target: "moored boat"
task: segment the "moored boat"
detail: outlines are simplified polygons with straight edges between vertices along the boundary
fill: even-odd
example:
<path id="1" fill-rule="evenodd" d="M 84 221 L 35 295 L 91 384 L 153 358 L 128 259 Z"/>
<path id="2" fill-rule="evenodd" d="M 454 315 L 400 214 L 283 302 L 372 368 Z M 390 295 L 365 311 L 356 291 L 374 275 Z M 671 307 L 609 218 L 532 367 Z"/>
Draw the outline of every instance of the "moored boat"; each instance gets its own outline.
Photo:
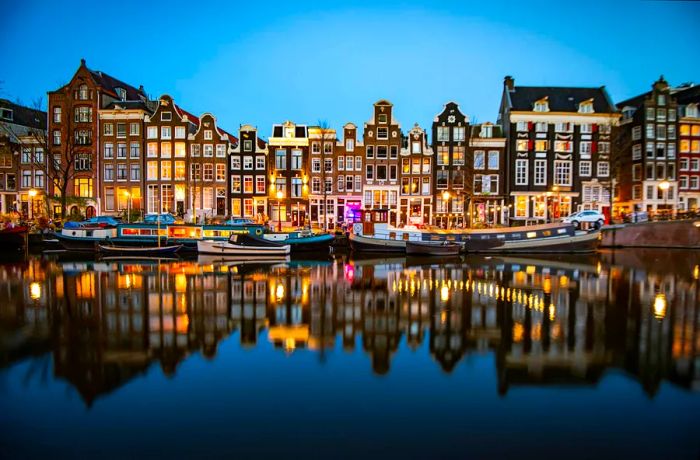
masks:
<path id="1" fill-rule="evenodd" d="M 160 246 L 142 247 L 107 245 L 98 244 L 98 248 L 101 253 L 110 254 L 112 255 L 117 254 L 131 256 L 166 256 L 175 254 L 182 248 L 182 244 L 176 245 Z"/>
<path id="2" fill-rule="evenodd" d="M 278 243 L 289 245 L 292 253 L 307 252 L 321 252 L 325 254 L 329 252 L 330 246 L 336 237 L 332 234 L 324 233 L 315 234 L 310 231 L 297 231 L 299 232 L 281 233 L 272 233 L 264 234 L 263 237 L 266 240 Z"/>
<path id="3" fill-rule="evenodd" d="M 459 255 L 463 248 L 462 244 L 448 242 L 448 241 L 437 242 L 429 241 L 406 241 L 406 254 L 409 255 L 448 256 L 452 256 Z"/>
<path id="4" fill-rule="evenodd" d="M 201 240 L 197 242 L 197 247 L 199 254 L 222 255 L 260 259 L 274 257 L 279 258 L 283 258 L 289 255 L 291 251 L 290 245 L 279 243 L 248 235 L 237 235 L 230 236 L 229 241 Z"/>
<path id="5" fill-rule="evenodd" d="M 0 247 L 15 250 L 24 247 L 27 242 L 27 237 L 29 228 L 25 226 L 8 226 L 0 230 Z"/>
<path id="6" fill-rule="evenodd" d="M 73 227 L 63 228 L 60 233 L 55 233 L 56 238 L 62 247 L 68 251 L 75 252 L 97 252 L 99 244 L 105 244 L 117 236 L 117 230 L 113 228 L 105 228 L 98 226 L 81 226 L 79 227 Z"/>

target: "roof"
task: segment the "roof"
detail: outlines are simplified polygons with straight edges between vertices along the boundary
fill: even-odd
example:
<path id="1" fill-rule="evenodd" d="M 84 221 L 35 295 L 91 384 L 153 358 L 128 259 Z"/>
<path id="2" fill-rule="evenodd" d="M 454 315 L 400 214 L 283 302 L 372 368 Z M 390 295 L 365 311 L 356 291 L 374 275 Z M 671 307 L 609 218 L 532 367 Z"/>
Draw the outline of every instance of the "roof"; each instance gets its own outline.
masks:
<path id="1" fill-rule="evenodd" d="M 553 112 L 578 112 L 578 104 L 584 101 L 593 100 L 593 108 L 596 113 L 611 113 L 617 110 L 610 100 L 604 87 L 545 87 L 515 86 L 513 90 L 509 92 L 511 104 L 511 110 L 520 111 L 532 111 L 535 102 L 546 97 L 549 104 L 549 110 Z"/>
<path id="2" fill-rule="evenodd" d="M 236 144 L 238 143 L 238 139 L 233 135 L 222 129 L 217 126 L 217 130 L 221 136 L 226 136 L 231 143 Z"/>
<path id="3" fill-rule="evenodd" d="M 188 120 L 197 126 L 199 126 L 200 121 L 199 118 L 187 111 L 183 109 L 173 101 L 173 105 L 175 109 L 178 113 L 180 117 L 185 116 L 187 116 Z"/>
<path id="4" fill-rule="evenodd" d="M 693 103 L 700 103 L 700 85 L 692 85 L 686 87 L 678 88 L 674 95 L 678 104 L 681 105 L 685 105 Z"/>
<path id="5" fill-rule="evenodd" d="M 113 110 L 117 109 L 130 110 L 143 110 L 152 113 L 153 111 L 144 100 L 131 100 L 129 101 L 115 101 L 108 104 L 104 109 Z"/>
<path id="6" fill-rule="evenodd" d="M 14 124 L 30 128 L 39 129 L 46 129 L 47 125 L 47 116 L 46 112 L 17 104 L 5 99 L 0 99 L 0 108 L 8 109 L 12 110 L 12 120 L 0 119 L 3 122 L 10 122 Z"/>
<path id="7" fill-rule="evenodd" d="M 138 89 L 101 71 L 96 71 L 88 69 L 95 82 L 105 90 L 111 92 L 118 97 L 116 89 L 118 88 L 122 88 L 126 90 L 126 100 L 138 100 L 142 98 L 146 98 L 146 95 L 142 87 Z"/>
<path id="8" fill-rule="evenodd" d="M 487 121 L 487 123 L 478 124 L 470 126 L 471 132 L 471 137 L 472 139 L 476 138 L 480 138 L 481 129 L 483 125 L 487 124 L 492 126 L 492 138 L 503 138 L 504 136 L 501 125 L 491 123 Z M 487 137 L 483 139 L 488 139 Z"/>

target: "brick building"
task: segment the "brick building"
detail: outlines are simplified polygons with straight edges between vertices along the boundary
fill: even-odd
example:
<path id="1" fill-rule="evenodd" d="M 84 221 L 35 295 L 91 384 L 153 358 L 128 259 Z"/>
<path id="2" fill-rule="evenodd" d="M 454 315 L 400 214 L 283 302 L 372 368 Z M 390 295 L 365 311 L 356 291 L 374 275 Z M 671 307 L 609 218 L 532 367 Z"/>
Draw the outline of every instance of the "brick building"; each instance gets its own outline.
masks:
<path id="1" fill-rule="evenodd" d="M 268 140 L 268 170 L 270 181 L 268 192 L 270 207 L 269 216 L 278 229 L 282 227 L 292 228 L 304 225 L 309 213 L 309 175 L 309 138 L 307 126 L 294 124 L 290 120 L 280 124 L 273 125 L 273 134 Z"/>
<path id="2" fill-rule="evenodd" d="M 398 221 L 399 225 L 427 225 L 431 223 L 433 196 L 432 184 L 433 149 L 428 145 L 426 132 L 416 123 L 404 138 L 404 145 L 400 152 L 400 158 L 401 166 L 399 174 L 400 179 L 399 208 Z"/>
<path id="3" fill-rule="evenodd" d="M 267 220 L 268 204 L 267 186 L 268 182 L 268 150 L 267 143 L 258 136 L 257 128 L 250 125 L 242 125 L 239 130 L 239 142 L 231 149 L 230 162 L 230 179 L 229 186 L 230 210 L 231 217 L 240 217 L 253 218 L 262 223 Z"/>
<path id="4" fill-rule="evenodd" d="M 469 171 L 468 175 L 472 182 L 469 188 L 471 195 L 468 212 L 471 216 L 470 226 L 509 225 L 509 202 L 506 190 L 506 166 L 507 162 L 506 151 L 507 140 L 504 135 L 501 126 L 487 122 L 482 124 L 470 125 L 470 129 L 467 160 Z"/>

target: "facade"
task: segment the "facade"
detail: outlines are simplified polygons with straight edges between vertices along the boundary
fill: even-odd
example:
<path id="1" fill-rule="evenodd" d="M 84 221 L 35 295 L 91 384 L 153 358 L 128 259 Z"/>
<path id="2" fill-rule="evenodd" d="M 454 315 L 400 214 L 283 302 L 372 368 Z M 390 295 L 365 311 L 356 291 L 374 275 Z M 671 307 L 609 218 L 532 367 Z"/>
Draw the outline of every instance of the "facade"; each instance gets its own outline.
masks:
<path id="1" fill-rule="evenodd" d="M 144 124 L 146 149 L 145 156 L 145 185 L 146 213 L 161 213 L 169 212 L 182 217 L 191 208 L 187 198 L 191 195 L 187 192 L 187 156 L 188 136 L 196 134 L 200 119 L 178 107 L 169 95 L 164 95 L 159 98 L 158 105 L 153 114 L 145 117 Z M 211 157 L 207 157 L 213 166 L 214 153 Z M 213 180 L 213 168 L 211 174 Z M 226 155 L 224 150 L 224 161 Z"/>
<path id="2" fill-rule="evenodd" d="M 401 163 L 398 224 L 403 225 L 415 225 L 419 226 L 428 225 L 432 222 L 433 194 L 432 186 L 433 168 L 433 149 L 428 145 L 426 132 L 416 124 L 404 139 L 404 145 L 400 153 L 400 159 Z"/>
<path id="3" fill-rule="evenodd" d="M 236 147 L 238 143 L 237 139 L 217 126 L 216 119 L 212 114 L 206 113 L 200 117 L 196 132 L 188 135 L 189 157 L 185 160 L 189 175 L 187 187 L 187 220 L 193 220 L 202 221 L 213 218 L 223 219 L 230 214 L 228 203 L 229 188 L 228 183 L 229 171 L 229 158 L 232 154 L 232 149 Z M 253 179 L 246 174 L 244 188 L 249 193 L 253 193 Z M 252 166 L 252 158 L 245 157 L 245 168 L 248 172 Z M 252 216 L 252 209 L 245 208 L 247 215 Z M 178 165 L 176 160 L 176 173 Z"/>
<path id="4" fill-rule="evenodd" d="M 308 198 L 310 208 L 309 219 L 312 226 L 322 229 L 331 229 L 338 222 L 336 212 L 337 194 L 341 189 L 337 188 L 336 181 L 339 174 L 338 169 L 336 150 L 336 131 L 326 127 L 312 126 L 308 128 L 309 146 L 310 150 L 308 175 L 311 186 Z"/>
<path id="5" fill-rule="evenodd" d="M 230 158 L 230 177 L 229 187 L 230 213 L 232 217 L 240 217 L 253 218 L 257 221 L 262 222 L 268 221 L 268 197 L 267 193 L 268 177 L 268 158 L 267 143 L 258 137 L 257 128 L 250 125 L 242 125 L 239 130 L 240 141 L 232 148 Z"/>
<path id="6" fill-rule="evenodd" d="M 4 99 L 0 99 L 0 214 L 18 212 L 25 218 L 46 214 L 45 197 L 48 189 L 46 143 L 46 112 L 32 109 L 16 104 Z"/>
<path id="7" fill-rule="evenodd" d="M 700 96 L 700 86 L 690 86 L 680 89 L 676 95 L 679 114 L 679 125 L 678 129 L 679 137 L 679 161 L 678 173 L 679 179 L 679 186 L 678 209 L 682 211 L 690 211 L 697 212 L 700 208 Z"/>
<path id="8" fill-rule="evenodd" d="M 306 125 L 299 125 L 287 121 L 281 124 L 273 125 L 273 133 L 268 142 L 268 171 L 270 182 L 268 189 L 270 208 L 269 215 L 273 223 L 279 230 L 283 227 L 294 228 L 303 225 L 308 218 L 309 202 L 308 172 L 309 168 L 309 144 L 308 129 Z"/>
<path id="9" fill-rule="evenodd" d="M 507 140 L 504 136 L 501 126 L 488 123 L 470 126 L 469 142 L 467 159 L 470 169 L 470 178 L 472 182 L 470 189 L 472 194 L 469 204 L 470 226 L 480 226 L 509 225 L 509 201 L 506 192 L 506 167 L 507 162 L 506 151 Z"/>
<path id="10" fill-rule="evenodd" d="M 509 76 L 504 79 L 504 88 L 499 115 L 499 122 L 504 128 L 508 142 L 507 187 L 513 206 L 509 222 L 516 224 L 543 222 L 555 220 L 582 209 L 596 209 L 610 216 L 610 192 L 612 188 L 611 165 L 611 137 L 613 128 L 617 125 L 619 116 L 604 87 L 592 88 L 560 87 L 537 87 L 515 86 L 513 78 Z"/>
<path id="11" fill-rule="evenodd" d="M 360 220 L 360 212 L 362 208 L 362 188 L 364 171 L 363 166 L 363 161 L 365 157 L 365 150 L 363 142 L 358 139 L 357 126 L 352 123 L 348 123 L 343 126 L 343 136 L 338 141 L 335 147 L 337 175 L 335 181 L 336 192 L 335 199 L 335 217 L 334 222 L 341 225 L 349 225 Z"/>
<path id="12" fill-rule="evenodd" d="M 68 177 L 67 196 L 79 198 L 81 203 L 69 204 L 68 212 L 76 214 L 83 213 L 88 217 L 102 212 L 100 193 L 102 186 L 102 165 L 100 152 L 102 152 L 101 129 L 98 111 L 117 101 L 147 101 L 143 86 L 138 89 L 102 72 L 89 69 L 83 59 L 80 66 L 68 84 L 48 93 L 48 108 L 49 112 L 48 131 L 51 147 L 51 158 L 72 169 Z"/>
<path id="13" fill-rule="evenodd" d="M 434 118 L 432 126 L 432 148 L 435 153 L 432 182 L 432 187 L 434 199 L 434 225 L 444 228 L 464 227 L 468 222 L 465 205 L 469 200 L 471 193 L 471 176 L 468 172 L 467 160 L 466 151 L 468 143 L 469 127 L 469 118 L 462 113 L 457 103 L 453 102 L 448 102 L 440 113 Z"/>
<path id="14" fill-rule="evenodd" d="M 99 199 L 102 204 L 101 211 L 102 215 L 125 215 L 130 209 L 141 214 L 144 208 L 143 172 L 144 150 L 144 118 L 152 113 L 146 101 L 118 101 L 109 104 L 106 108 L 99 110 L 99 118 L 101 134 L 101 149 L 100 158 L 102 179 Z"/>
<path id="15" fill-rule="evenodd" d="M 385 100 L 380 100 L 374 104 L 372 118 L 364 124 L 363 141 L 365 148 L 365 177 L 363 186 L 364 198 L 363 207 L 368 210 L 377 209 L 389 210 L 389 222 L 398 224 L 398 197 L 400 186 L 398 170 L 400 165 L 399 152 L 402 146 L 402 135 L 400 126 L 393 116 L 393 104 Z"/>
<path id="16" fill-rule="evenodd" d="M 677 103 L 667 82 L 662 77 L 652 85 L 651 91 L 617 104 L 618 109 L 623 113 L 620 125 L 620 136 L 622 140 L 622 171 L 620 175 L 619 210 L 623 211 L 642 210 L 653 213 L 660 211 L 674 211 L 677 207 L 678 182 L 676 173 L 677 169 L 677 144 L 678 112 Z"/>

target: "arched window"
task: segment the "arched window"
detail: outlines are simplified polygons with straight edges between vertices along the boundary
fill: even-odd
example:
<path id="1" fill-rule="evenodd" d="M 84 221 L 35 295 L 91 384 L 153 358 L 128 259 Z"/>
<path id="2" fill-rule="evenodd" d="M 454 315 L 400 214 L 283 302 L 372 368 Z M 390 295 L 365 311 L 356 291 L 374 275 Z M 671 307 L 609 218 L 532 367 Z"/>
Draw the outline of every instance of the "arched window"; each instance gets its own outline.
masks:
<path id="1" fill-rule="evenodd" d="M 87 100 L 89 92 L 88 91 L 88 86 L 85 84 L 83 84 L 79 86 L 78 97 L 80 100 Z"/>

